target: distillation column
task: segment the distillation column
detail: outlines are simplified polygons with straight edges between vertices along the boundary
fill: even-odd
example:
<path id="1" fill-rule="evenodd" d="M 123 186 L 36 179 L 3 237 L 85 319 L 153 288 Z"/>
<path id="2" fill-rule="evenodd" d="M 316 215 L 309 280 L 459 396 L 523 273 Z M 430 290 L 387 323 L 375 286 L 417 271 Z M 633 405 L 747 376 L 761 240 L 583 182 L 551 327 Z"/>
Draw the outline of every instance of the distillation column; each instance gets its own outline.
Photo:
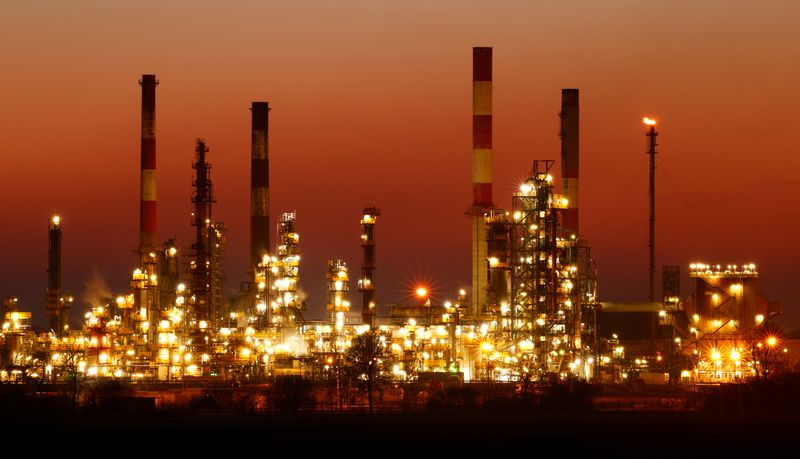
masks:
<path id="1" fill-rule="evenodd" d="M 300 318 L 303 303 L 297 292 L 299 279 L 299 265 L 300 261 L 299 236 L 295 226 L 296 216 L 294 212 L 282 213 L 279 219 L 279 239 L 278 252 L 275 274 L 274 294 L 278 309 L 272 311 L 278 313 L 282 324 L 295 325 Z"/>
<path id="2" fill-rule="evenodd" d="M 489 268 L 487 288 L 487 308 L 494 316 L 507 314 L 510 300 L 510 262 L 509 257 L 510 221 L 506 212 L 501 210 L 492 210 L 486 214 L 485 221 L 487 229 L 487 252 Z M 507 328 L 510 324 L 498 320 L 498 330 Z"/>
<path id="3" fill-rule="evenodd" d="M 211 277 L 210 236 L 209 232 L 211 225 L 211 205 L 213 201 L 212 186 L 210 178 L 210 166 L 206 160 L 206 154 L 208 150 L 205 143 L 202 139 L 196 139 L 196 159 L 193 165 L 195 172 L 195 178 L 194 185 L 195 191 L 192 201 L 195 207 L 192 224 L 196 230 L 195 241 L 192 247 L 196 257 L 191 267 L 191 290 L 194 297 L 194 312 L 196 320 L 209 322 L 212 317 L 212 299 L 210 295 L 212 281 Z"/>
<path id="4" fill-rule="evenodd" d="M 348 299 L 349 285 L 348 269 L 346 263 L 340 259 L 328 259 L 327 287 L 328 295 L 327 307 L 333 327 L 333 351 L 342 353 L 345 349 L 344 341 L 342 335 L 344 331 L 345 315 L 350 309 L 350 303 Z"/>

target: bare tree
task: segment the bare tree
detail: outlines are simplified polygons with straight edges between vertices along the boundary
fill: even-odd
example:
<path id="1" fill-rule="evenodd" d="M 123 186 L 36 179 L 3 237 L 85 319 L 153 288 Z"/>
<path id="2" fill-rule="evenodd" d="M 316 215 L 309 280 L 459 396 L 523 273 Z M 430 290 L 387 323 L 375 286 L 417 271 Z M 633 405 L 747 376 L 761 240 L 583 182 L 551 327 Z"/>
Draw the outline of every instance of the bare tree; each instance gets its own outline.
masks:
<path id="1" fill-rule="evenodd" d="M 524 398 L 529 396 L 532 392 L 534 384 L 538 379 L 539 375 L 543 373 L 544 369 L 542 365 L 537 362 L 537 355 L 530 353 L 520 353 L 511 359 L 512 365 L 512 372 L 519 384 L 519 389 L 518 394 Z"/>
<path id="2" fill-rule="evenodd" d="M 58 352 L 61 356 L 58 365 L 53 369 L 54 373 L 58 370 L 62 373 L 55 377 L 66 382 L 70 383 L 71 389 L 72 410 L 76 411 L 78 397 L 80 390 L 80 379 L 79 363 L 85 353 L 74 341 L 61 346 Z"/>
<path id="3" fill-rule="evenodd" d="M 357 383 L 365 389 L 368 397 L 370 415 L 373 411 L 373 392 L 383 372 L 388 366 L 391 355 L 385 341 L 377 331 L 371 330 L 353 338 L 351 346 L 346 353 L 346 361 L 350 368 Z"/>

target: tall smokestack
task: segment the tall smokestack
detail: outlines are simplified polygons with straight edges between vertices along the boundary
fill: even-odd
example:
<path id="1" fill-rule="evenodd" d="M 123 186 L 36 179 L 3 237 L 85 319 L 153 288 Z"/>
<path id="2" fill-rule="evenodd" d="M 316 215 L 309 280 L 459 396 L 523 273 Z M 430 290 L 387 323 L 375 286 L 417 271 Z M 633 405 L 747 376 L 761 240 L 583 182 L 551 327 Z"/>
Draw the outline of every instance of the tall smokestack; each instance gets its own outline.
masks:
<path id="1" fill-rule="evenodd" d="M 473 112 L 472 127 L 473 149 L 473 204 L 467 213 L 472 219 L 472 304 L 471 311 L 472 315 L 480 314 L 485 307 L 487 299 L 488 270 L 486 228 L 484 214 L 493 208 L 492 195 L 492 47 L 473 47 Z"/>
<path id="2" fill-rule="evenodd" d="M 141 155 L 141 182 L 140 189 L 141 193 L 140 208 L 140 241 L 139 248 L 140 256 L 143 261 L 156 246 L 157 219 L 156 190 L 156 167 L 155 92 L 157 81 L 155 75 L 143 75 L 139 82 L 142 88 Z"/>
<path id="3" fill-rule="evenodd" d="M 268 102 L 252 102 L 251 175 L 251 269 L 255 269 L 263 256 L 270 252 L 269 219 L 269 129 L 268 114 L 270 110 Z"/>
<path id="4" fill-rule="evenodd" d="M 60 217 L 56 215 L 51 218 L 49 222 L 48 241 L 49 241 L 48 262 L 48 286 L 46 294 L 46 313 L 49 328 L 60 336 L 63 331 L 63 327 L 60 310 L 61 302 L 61 247 L 62 235 L 60 225 Z"/>
<path id="5" fill-rule="evenodd" d="M 381 211 L 374 206 L 369 205 L 363 209 L 363 215 L 360 223 L 362 228 L 361 243 L 363 250 L 362 277 L 359 281 L 359 290 L 361 291 L 363 299 L 362 308 L 362 319 L 364 323 L 374 327 L 374 321 L 377 311 L 377 306 L 375 300 L 375 283 L 374 272 L 376 268 L 375 245 L 375 224 Z"/>
<path id="6" fill-rule="evenodd" d="M 561 168 L 564 190 L 564 194 L 568 200 L 568 207 L 563 213 L 562 228 L 566 234 L 575 234 L 579 232 L 579 118 L 579 89 L 562 89 L 562 102 L 560 116 L 561 160 Z"/>

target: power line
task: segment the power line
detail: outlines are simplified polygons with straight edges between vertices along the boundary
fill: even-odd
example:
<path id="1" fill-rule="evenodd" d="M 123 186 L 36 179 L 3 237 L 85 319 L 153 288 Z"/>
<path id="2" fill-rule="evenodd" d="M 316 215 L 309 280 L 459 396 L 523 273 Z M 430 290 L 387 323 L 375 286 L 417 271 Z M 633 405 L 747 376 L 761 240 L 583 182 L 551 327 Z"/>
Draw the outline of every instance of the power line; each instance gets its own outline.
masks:
<path id="1" fill-rule="evenodd" d="M 681 202 L 687 209 L 695 222 L 709 240 L 713 248 L 716 252 L 715 255 L 720 255 L 722 252 L 719 246 L 713 238 L 702 222 L 697 216 L 684 198 L 682 194 L 665 169 L 663 164 L 659 169 L 667 180 L 672 186 Z"/>

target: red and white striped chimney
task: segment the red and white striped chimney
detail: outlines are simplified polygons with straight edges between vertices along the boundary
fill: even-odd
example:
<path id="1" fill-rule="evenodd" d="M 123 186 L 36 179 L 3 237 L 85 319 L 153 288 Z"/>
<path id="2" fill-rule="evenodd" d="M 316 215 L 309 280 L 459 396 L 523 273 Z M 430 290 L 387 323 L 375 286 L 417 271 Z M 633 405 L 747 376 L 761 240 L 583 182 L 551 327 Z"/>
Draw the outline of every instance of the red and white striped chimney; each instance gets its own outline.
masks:
<path id="1" fill-rule="evenodd" d="M 493 207 L 492 196 L 492 47 L 474 47 L 473 52 L 473 205 L 482 209 L 489 209 Z"/>
<path id="2" fill-rule="evenodd" d="M 563 214 L 562 227 L 565 234 L 577 234 L 579 230 L 579 108 L 579 89 L 562 89 L 562 100 L 560 116 L 561 160 L 561 168 L 564 194 L 568 201 L 568 207 Z"/>
<path id="3" fill-rule="evenodd" d="M 472 219 L 472 304 L 471 313 L 475 315 L 480 314 L 486 306 L 487 296 L 488 271 L 486 229 L 484 214 L 494 207 L 492 197 L 492 47 L 473 47 L 473 115 L 472 120 L 473 162 L 472 187 L 473 203 L 469 213 Z"/>
<path id="4" fill-rule="evenodd" d="M 156 178 L 156 148 L 155 115 L 155 90 L 158 83 L 154 75 L 143 75 L 139 82 L 142 87 L 141 157 L 140 214 L 140 238 L 139 251 L 142 259 L 156 247 L 157 217 Z"/>

